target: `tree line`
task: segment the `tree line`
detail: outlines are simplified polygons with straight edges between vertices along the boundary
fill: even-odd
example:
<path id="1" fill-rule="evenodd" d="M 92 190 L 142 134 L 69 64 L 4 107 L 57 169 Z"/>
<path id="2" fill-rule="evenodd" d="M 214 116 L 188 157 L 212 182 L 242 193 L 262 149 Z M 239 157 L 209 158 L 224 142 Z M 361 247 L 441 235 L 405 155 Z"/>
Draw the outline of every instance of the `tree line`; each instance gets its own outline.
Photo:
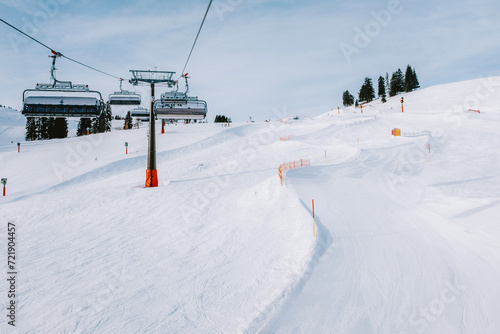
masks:
<path id="1" fill-rule="evenodd" d="M 68 123 L 67 118 L 61 117 L 27 117 L 26 130 L 25 138 L 27 141 L 36 140 L 40 140 L 58 138 L 66 138 L 68 134 Z M 97 117 L 93 118 L 80 118 L 77 128 L 77 136 L 86 135 L 88 128 L 88 133 L 102 133 L 111 131 L 112 112 L 110 104 L 106 103 L 105 107 Z"/>
<path id="2" fill-rule="evenodd" d="M 383 75 L 378 77 L 378 88 L 377 93 L 383 103 L 385 103 L 387 94 L 391 97 L 403 92 L 410 92 L 420 87 L 417 75 L 415 69 L 408 65 L 405 74 L 399 69 L 393 73 L 390 80 L 387 72 L 384 79 Z M 364 83 L 363 83 L 358 94 L 358 99 L 354 99 L 354 97 L 348 90 L 344 91 L 342 96 L 343 104 L 346 107 L 354 105 L 357 107 L 360 102 L 372 102 L 375 98 L 375 92 L 371 78 L 365 77 Z"/>
<path id="3" fill-rule="evenodd" d="M 215 120 L 214 118 L 214 123 L 230 123 L 232 122 L 231 118 L 226 117 L 228 116 L 222 115 L 216 115 Z"/>

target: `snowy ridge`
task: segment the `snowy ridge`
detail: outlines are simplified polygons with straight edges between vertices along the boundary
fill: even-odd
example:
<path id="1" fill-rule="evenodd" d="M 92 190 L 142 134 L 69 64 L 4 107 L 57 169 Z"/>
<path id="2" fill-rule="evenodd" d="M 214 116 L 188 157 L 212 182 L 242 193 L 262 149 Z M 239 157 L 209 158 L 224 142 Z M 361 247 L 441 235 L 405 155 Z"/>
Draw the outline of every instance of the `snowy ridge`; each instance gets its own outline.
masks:
<path id="1" fill-rule="evenodd" d="M 18 330 L 25 333 L 119 333 L 499 333 L 498 311 L 500 307 L 500 228 L 496 222 L 500 212 L 500 133 L 500 78 L 488 78 L 427 88 L 405 94 L 404 114 L 397 95 L 383 104 L 376 100 L 364 107 L 362 116 L 356 108 L 346 108 L 315 117 L 281 122 L 232 124 L 229 128 L 214 124 L 169 125 L 164 135 L 156 134 L 159 188 L 144 189 L 147 149 L 147 127 L 74 138 L 21 143 L 21 154 L 11 142 L 12 133 L 0 131 L 0 177 L 8 177 L 7 196 L 1 198 L 0 220 L 16 223 L 19 241 Z M 309 158 L 312 166 L 287 171 L 281 187 L 277 169 L 282 162 Z M 23 134 L 24 126 L 16 114 L 2 111 L 7 121 L 1 124 Z M 391 137 L 393 127 L 405 133 L 427 133 L 416 137 Z M 316 239 L 312 234 L 311 199 L 315 199 Z M 0 247 L 7 247 L 3 237 Z M 7 326 L 5 316 L 0 326 Z M 279 139 L 290 135 L 288 142 Z M 129 144 L 126 156 L 124 142 Z"/>

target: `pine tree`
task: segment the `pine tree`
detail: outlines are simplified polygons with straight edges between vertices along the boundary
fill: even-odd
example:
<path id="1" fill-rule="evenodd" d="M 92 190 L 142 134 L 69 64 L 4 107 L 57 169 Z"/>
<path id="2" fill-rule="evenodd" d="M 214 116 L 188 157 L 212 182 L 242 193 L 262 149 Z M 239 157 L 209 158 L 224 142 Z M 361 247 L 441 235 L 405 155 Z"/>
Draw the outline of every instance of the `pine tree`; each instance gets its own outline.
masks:
<path id="1" fill-rule="evenodd" d="M 386 93 L 387 95 L 390 91 L 390 82 L 388 73 L 386 72 L 385 79 L 386 89 Z"/>
<path id="2" fill-rule="evenodd" d="M 51 117 L 47 119 L 47 123 L 48 121 L 47 128 L 48 139 L 53 139 L 55 134 L 56 129 L 55 128 L 55 118 Z"/>
<path id="3" fill-rule="evenodd" d="M 358 108 L 359 106 L 359 102 L 357 98 L 355 101 L 355 107 Z"/>
<path id="4" fill-rule="evenodd" d="M 400 70 L 402 69 L 398 69 L 396 72 L 398 87 L 397 85 L 398 91 L 398 93 L 404 92 L 404 76 L 402 71 Z"/>
<path id="5" fill-rule="evenodd" d="M 389 96 L 391 97 L 396 95 L 397 93 L 396 73 L 394 72 L 392 75 L 390 82 Z"/>
<path id="6" fill-rule="evenodd" d="M 359 92 L 359 101 L 366 102 L 371 102 L 375 98 L 375 94 L 371 78 L 365 77 L 365 80 Z"/>
<path id="7" fill-rule="evenodd" d="M 381 102 L 383 103 L 387 102 L 385 93 L 383 96 L 382 94 Z"/>
<path id="8" fill-rule="evenodd" d="M 80 118 L 80 120 L 77 127 L 77 136 L 87 135 L 87 128 L 89 128 L 90 129 L 92 125 L 91 119 L 89 118 Z"/>
<path id="9" fill-rule="evenodd" d="M 379 97 L 384 96 L 386 92 L 385 89 L 385 82 L 383 77 L 381 75 L 378 80 L 378 95 Z"/>
<path id="10" fill-rule="evenodd" d="M 409 64 L 408 66 L 407 64 L 407 69 L 406 69 L 404 86 L 405 92 L 411 92 L 413 89 L 413 81 L 414 83 L 413 75 L 413 71 Z"/>
<path id="11" fill-rule="evenodd" d="M 404 77 L 402 72 L 399 68 L 396 72 L 394 72 L 391 78 L 389 96 L 394 96 L 404 91 Z"/>
<path id="12" fill-rule="evenodd" d="M 99 117 L 96 117 L 91 120 L 91 128 L 90 132 L 94 134 L 99 133 Z"/>
<path id="13" fill-rule="evenodd" d="M 127 130 L 128 129 L 132 129 L 133 127 L 133 121 L 131 116 L 131 112 L 129 111 L 128 111 L 125 118 L 124 123 L 123 129 Z"/>
<path id="14" fill-rule="evenodd" d="M 39 139 L 50 139 L 50 120 L 46 117 L 42 117 L 40 118 L 39 127 Z"/>
<path id="15" fill-rule="evenodd" d="M 354 97 L 347 89 L 343 94 L 343 105 L 347 107 L 352 106 L 354 103 Z"/>
<path id="16" fill-rule="evenodd" d="M 108 101 L 105 106 L 101 112 L 97 117 L 92 120 L 92 126 L 91 124 L 92 132 L 93 133 L 102 133 L 111 131 L 111 123 L 113 118 L 112 115 L 111 106 Z"/>
<path id="17" fill-rule="evenodd" d="M 35 140 L 40 140 L 42 139 L 41 128 L 41 117 L 36 117 L 35 120 Z"/>
<path id="18" fill-rule="evenodd" d="M 59 118 L 55 118 L 54 123 L 54 132 L 53 130 L 52 138 L 66 138 L 68 134 L 68 123 L 66 118 L 60 117 Z"/>
<path id="19" fill-rule="evenodd" d="M 215 123 L 230 123 L 231 121 L 231 119 L 226 116 L 222 115 L 216 115 L 214 122 Z"/>
<path id="20" fill-rule="evenodd" d="M 34 117 L 27 117 L 26 128 L 25 140 L 27 141 L 36 140 L 37 138 L 37 133 L 36 118 Z"/>
<path id="21" fill-rule="evenodd" d="M 103 121 L 103 132 L 110 132 L 111 130 L 113 117 L 112 115 L 112 111 L 110 103 L 108 101 L 104 110 Z"/>
<path id="22" fill-rule="evenodd" d="M 412 85 L 412 89 L 416 89 L 420 88 L 420 86 L 417 74 L 416 73 L 415 69 L 413 69 L 412 74 L 413 80 Z"/>

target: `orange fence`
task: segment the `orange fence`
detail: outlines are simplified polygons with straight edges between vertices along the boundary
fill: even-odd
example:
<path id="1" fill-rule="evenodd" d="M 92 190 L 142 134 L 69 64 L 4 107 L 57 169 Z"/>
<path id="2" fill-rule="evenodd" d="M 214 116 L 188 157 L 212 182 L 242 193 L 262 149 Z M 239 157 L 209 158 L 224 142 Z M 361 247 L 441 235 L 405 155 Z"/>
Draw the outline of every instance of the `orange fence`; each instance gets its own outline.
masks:
<path id="1" fill-rule="evenodd" d="M 311 164 L 309 159 L 302 159 L 298 160 L 286 162 L 280 165 L 278 170 L 281 183 L 282 186 L 283 184 L 283 172 L 287 170 L 292 169 L 310 166 Z"/>
<path id="2" fill-rule="evenodd" d="M 475 112 L 480 113 L 480 110 L 468 109 L 468 111 L 471 111 Z"/>
<path id="3" fill-rule="evenodd" d="M 293 134 L 292 135 L 288 135 L 284 137 L 280 137 L 280 141 L 287 141 L 292 138 L 296 136 Z"/>

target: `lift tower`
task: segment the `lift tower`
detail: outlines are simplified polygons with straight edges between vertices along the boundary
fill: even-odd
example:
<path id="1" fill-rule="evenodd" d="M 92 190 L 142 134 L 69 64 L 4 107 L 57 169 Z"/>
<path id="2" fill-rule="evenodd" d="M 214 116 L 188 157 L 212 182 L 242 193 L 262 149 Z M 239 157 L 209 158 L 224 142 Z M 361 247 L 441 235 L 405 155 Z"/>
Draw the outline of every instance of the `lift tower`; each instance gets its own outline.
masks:
<path id="1" fill-rule="evenodd" d="M 132 77 L 129 82 L 134 85 L 138 85 L 141 83 L 146 84 L 150 84 L 151 90 L 151 102 L 149 124 L 148 160 L 147 166 L 145 187 L 158 187 L 158 181 L 156 165 L 156 155 L 155 132 L 155 116 L 154 112 L 155 94 L 155 84 L 165 84 L 172 88 L 175 83 L 175 81 L 171 79 L 175 72 L 165 71 L 135 70 L 130 70 Z"/>

